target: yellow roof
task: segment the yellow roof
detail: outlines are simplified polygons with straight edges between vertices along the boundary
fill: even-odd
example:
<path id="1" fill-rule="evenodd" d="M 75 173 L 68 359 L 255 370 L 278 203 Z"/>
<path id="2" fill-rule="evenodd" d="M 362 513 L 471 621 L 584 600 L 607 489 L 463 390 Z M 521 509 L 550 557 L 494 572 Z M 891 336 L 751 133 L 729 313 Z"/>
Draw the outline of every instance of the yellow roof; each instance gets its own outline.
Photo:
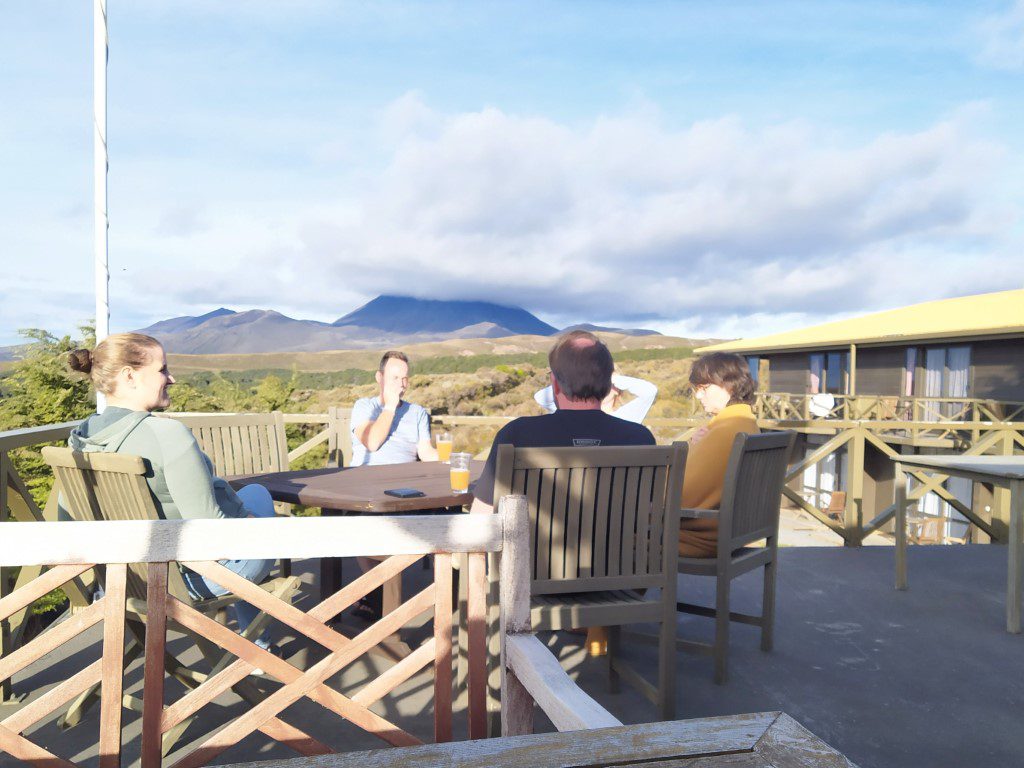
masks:
<path id="1" fill-rule="evenodd" d="M 894 344 L 973 337 L 1024 334 L 1024 289 L 1012 290 L 934 301 L 761 337 L 737 340 L 700 348 L 698 352 L 726 351 L 743 353 L 824 348 L 858 344 Z"/>

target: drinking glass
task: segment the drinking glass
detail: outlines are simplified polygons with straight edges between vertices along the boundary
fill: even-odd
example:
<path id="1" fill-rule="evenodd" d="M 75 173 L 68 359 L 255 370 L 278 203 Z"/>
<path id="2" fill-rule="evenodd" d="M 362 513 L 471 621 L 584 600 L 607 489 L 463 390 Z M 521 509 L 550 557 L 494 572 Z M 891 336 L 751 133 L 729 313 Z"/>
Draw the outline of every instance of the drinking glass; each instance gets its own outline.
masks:
<path id="1" fill-rule="evenodd" d="M 453 493 L 460 494 L 468 491 L 470 474 L 470 463 L 472 456 L 468 453 L 452 453 L 450 457 L 450 482 Z"/>

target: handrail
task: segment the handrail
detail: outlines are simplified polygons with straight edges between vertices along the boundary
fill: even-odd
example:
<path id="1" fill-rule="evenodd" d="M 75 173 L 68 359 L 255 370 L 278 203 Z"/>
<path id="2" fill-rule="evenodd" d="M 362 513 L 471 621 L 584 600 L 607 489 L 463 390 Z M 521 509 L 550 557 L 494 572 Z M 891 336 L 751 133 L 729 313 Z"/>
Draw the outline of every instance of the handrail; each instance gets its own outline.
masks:
<path id="1" fill-rule="evenodd" d="M 8 451 L 40 444 L 42 443 L 66 440 L 74 428 L 83 422 L 80 420 L 55 424 L 9 430 L 0 432 L 0 451 Z"/>

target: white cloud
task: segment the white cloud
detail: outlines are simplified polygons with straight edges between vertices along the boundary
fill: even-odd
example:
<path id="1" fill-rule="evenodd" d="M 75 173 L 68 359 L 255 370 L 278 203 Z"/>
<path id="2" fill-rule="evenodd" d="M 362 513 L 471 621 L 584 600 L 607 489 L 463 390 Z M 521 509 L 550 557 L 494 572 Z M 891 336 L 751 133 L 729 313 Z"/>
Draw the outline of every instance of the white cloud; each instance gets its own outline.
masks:
<path id="1" fill-rule="evenodd" d="M 649 107 L 575 126 L 491 108 L 449 115 L 430 110 L 417 95 L 409 95 L 382 112 L 379 140 L 386 146 L 384 167 L 362 167 L 357 174 L 324 166 L 337 179 L 312 178 L 309 187 L 254 179 L 236 189 L 220 188 L 214 201 L 201 189 L 183 206 L 169 208 L 159 168 L 147 163 L 138 200 L 125 201 L 112 232 L 112 255 L 120 267 L 111 286 L 124 323 L 140 325 L 172 315 L 206 311 L 216 306 L 273 308 L 294 316 L 330 321 L 378 293 L 405 293 L 423 297 L 484 299 L 524 306 L 548 318 L 680 329 L 698 336 L 732 336 L 862 312 L 950 295 L 1015 286 L 1024 282 L 1024 264 L 1006 256 L 1021 244 L 1013 223 L 1020 213 L 988 191 L 1001 174 L 1001 149 L 980 137 L 978 108 L 966 108 L 918 133 L 888 133 L 855 144 L 800 121 L 755 128 L 732 116 L 669 129 Z"/>
<path id="2" fill-rule="evenodd" d="M 1024 69 L 1024 0 L 1017 0 L 1003 12 L 987 16 L 978 26 L 977 30 L 981 45 L 977 58 L 980 63 L 997 69 L 1012 70 Z"/>

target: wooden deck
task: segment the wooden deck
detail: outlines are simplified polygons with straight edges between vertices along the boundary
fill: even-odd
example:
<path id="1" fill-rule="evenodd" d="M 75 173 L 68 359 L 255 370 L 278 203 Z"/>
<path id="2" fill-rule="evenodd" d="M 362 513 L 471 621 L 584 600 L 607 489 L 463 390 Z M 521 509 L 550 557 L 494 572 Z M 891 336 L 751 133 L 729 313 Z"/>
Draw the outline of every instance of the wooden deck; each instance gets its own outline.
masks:
<path id="1" fill-rule="evenodd" d="M 890 547 L 781 549 L 775 652 L 760 653 L 754 628 L 733 626 L 729 684 L 714 685 L 710 658 L 681 655 L 678 674 L 679 714 L 682 719 L 781 709 L 861 766 L 996 766 L 1020 764 L 1024 758 L 1024 734 L 1019 717 L 1024 708 L 1024 635 L 1008 635 L 1003 628 L 1006 548 L 994 545 L 912 547 L 909 552 L 910 591 L 899 593 L 893 589 L 893 551 Z M 557 634 L 544 637 L 585 689 L 626 724 L 655 720 L 655 708 L 626 685 L 618 695 L 607 694 L 602 660 L 585 658 L 580 637 Z M 382 713 L 426 739 L 432 739 L 431 686 L 425 677 L 416 677 L 379 705 Z M 16 677 L 15 691 L 45 690 L 95 657 L 97 634 L 57 652 L 49 664 L 31 668 L 29 677 Z M 368 735 L 339 731 L 336 718 L 308 701 L 287 712 L 313 735 L 354 750 L 376 748 L 380 743 Z M 99 713 L 93 709 L 82 726 L 62 733 L 51 718 L 34 731 L 34 739 L 70 759 L 88 754 Z M 293 757 L 294 753 L 278 745 L 266 749 L 260 737 L 253 737 L 218 757 L 218 763 Z M 371 656 L 346 672 L 341 685 L 355 685 L 390 664 L 384 657 Z M 738 611 L 755 606 L 760 583 L 749 575 L 734 582 L 734 600 Z M 126 766 L 138 756 L 138 714 L 125 712 Z M 682 577 L 679 592 L 690 600 L 709 596 L 710 580 Z M 707 638 L 711 622 L 694 617 L 680 618 L 681 635 Z M 652 671 L 655 663 L 655 647 L 637 645 L 626 651 L 634 662 Z M 127 690 L 142 684 L 140 670 L 134 669 Z M 303 561 L 295 565 L 312 573 L 316 563 Z M 411 569 L 410 578 L 426 578 L 428 572 Z M 0 767 L 19 763 L 0 754 Z M 224 699 L 234 713 L 243 705 Z"/>

